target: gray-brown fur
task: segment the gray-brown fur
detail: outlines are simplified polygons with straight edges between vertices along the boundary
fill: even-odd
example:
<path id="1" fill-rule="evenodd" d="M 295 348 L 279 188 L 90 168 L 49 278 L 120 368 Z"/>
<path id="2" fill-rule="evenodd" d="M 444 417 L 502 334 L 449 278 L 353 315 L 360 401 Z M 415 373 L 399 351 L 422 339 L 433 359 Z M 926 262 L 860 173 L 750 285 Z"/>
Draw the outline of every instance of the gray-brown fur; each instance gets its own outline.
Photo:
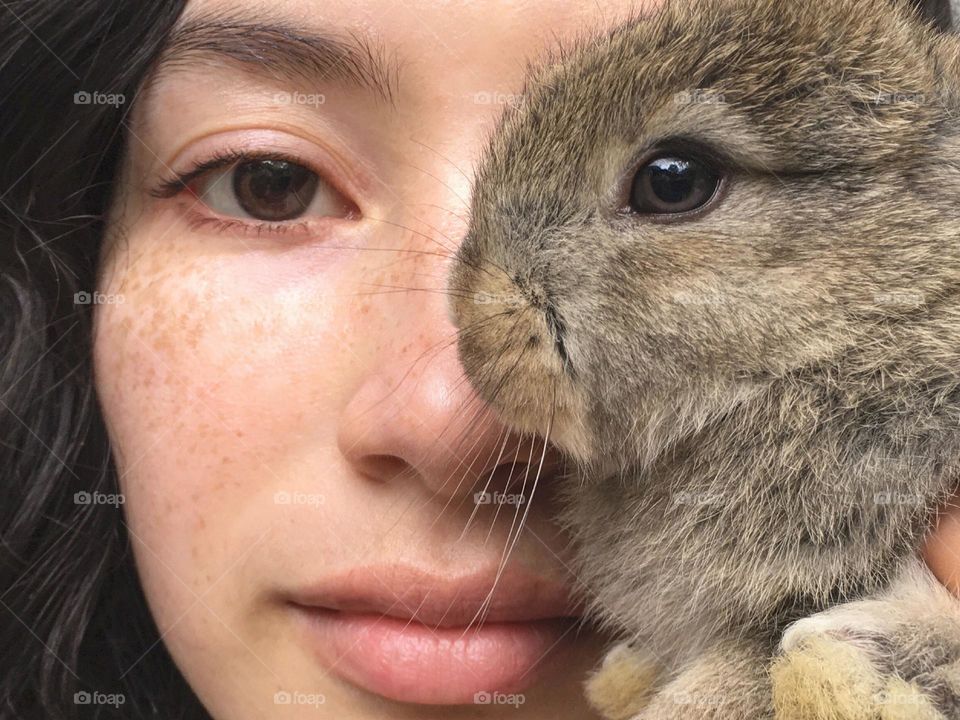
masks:
<path id="1" fill-rule="evenodd" d="M 579 544 L 579 574 L 592 591 L 596 616 L 665 663 L 667 681 L 728 643 L 744 643 L 764 666 L 788 623 L 826 608 L 879 591 L 913 558 L 936 509 L 960 478 L 960 47 L 956 38 L 937 33 L 892 0 L 689 0 L 554 57 L 533 75 L 521 104 L 499 126 L 476 180 L 470 227 L 451 277 L 461 359 L 474 385 L 515 429 L 551 434 L 578 467 L 565 484 L 565 517 Z M 643 151 L 678 136 L 719 151 L 730 174 L 725 196 L 715 209 L 694 220 L 662 224 L 623 212 L 628 184 Z M 770 713 L 768 689 L 744 696 L 744 718 Z M 710 712 L 687 708 L 651 717 L 711 717 Z M 725 709 L 713 717 L 741 717 Z"/>

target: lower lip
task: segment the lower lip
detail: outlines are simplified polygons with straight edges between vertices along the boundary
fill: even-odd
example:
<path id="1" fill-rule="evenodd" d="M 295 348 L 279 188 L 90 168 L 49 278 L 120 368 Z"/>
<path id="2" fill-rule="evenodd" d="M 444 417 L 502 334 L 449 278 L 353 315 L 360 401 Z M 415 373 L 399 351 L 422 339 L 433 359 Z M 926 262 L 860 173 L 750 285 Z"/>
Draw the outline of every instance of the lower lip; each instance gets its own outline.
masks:
<path id="1" fill-rule="evenodd" d="M 568 648 L 574 633 L 571 629 L 574 619 L 560 618 L 533 621 L 484 623 L 479 627 L 431 627 L 404 619 L 297 606 L 297 610 L 306 620 L 308 638 L 321 663 L 344 679 L 371 692 L 396 701 L 423 704 L 470 704 L 479 693 L 520 693 L 535 683 L 546 663 Z"/>

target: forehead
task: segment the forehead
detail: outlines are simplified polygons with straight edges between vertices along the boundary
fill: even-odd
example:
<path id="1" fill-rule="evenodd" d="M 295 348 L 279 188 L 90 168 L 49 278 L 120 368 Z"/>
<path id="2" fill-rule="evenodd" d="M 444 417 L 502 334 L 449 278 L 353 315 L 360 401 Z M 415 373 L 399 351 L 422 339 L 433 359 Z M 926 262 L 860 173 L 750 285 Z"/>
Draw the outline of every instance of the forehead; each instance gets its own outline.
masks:
<path id="1" fill-rule="evenodd" d="M 391 54 L 396 53 L 414 81 L 426 85 L 461 75 L 473 77 L 521 76 L 526 64 L 561 37 L 575 36 L 611 27 L 636 14 L 660 6 L 664 0 L 609 0 L 603 3 L 571 3 L 567 0 L 486 0 L 482 3 L 453 2 L 448 0 L 370 0 L 360 3 L 344 0 L 280 0 L 266 4 L 255 0 L 190 0 L 183 20 L 214 16 L 240 16 L 270 24 L 292 25 L 308 32 L 330 30 L 355 32 L 373 40 Z"/>

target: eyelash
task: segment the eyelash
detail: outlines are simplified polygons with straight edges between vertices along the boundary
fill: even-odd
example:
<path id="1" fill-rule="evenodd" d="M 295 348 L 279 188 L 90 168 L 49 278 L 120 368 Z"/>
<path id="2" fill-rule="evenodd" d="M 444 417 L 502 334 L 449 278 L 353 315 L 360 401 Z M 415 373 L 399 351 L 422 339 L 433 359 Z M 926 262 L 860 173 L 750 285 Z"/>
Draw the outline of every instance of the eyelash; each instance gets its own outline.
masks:
<path id="1" fill-rule="evenodd" d="M 217 152 L 205 159 L 197 162 L 186 172 L 176 172 L 158 181 L 156 185 L 150 192 L 151 197 L 162 199 L 173 198 L 185 192 L 193 193 L 197 201 L 203 204 L 202 198 L 196 193 L 191 185 L 207 173 L 229 167 L 242 162 L 265 160 L 283 161 L 303 166 L 316 174 L 323 182 L 327 182 L 325 174 L 316 170 L 307 162 L 295 155 L 281 152 L 267 151 L 226 150 Z M 210 228 L 221 233 L 238 232 L 259 236 L 266 234 L 281 235 L 285 234 L 304 233 L 311 227 L 308 221 L 298 220 L 270 222 L 266 221 L 250 221 L 207 214 L 191 213 L 192 217 L 188 217 L 188 223 L 191 229 Z"/>

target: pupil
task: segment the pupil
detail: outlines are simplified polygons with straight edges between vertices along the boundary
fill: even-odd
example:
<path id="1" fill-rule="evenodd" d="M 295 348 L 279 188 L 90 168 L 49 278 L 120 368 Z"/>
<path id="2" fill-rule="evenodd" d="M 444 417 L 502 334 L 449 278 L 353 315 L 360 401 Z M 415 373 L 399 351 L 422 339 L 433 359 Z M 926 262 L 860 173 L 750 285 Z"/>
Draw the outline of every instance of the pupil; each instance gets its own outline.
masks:
<path id="1" fill-rule="evenodd" d="M 696 173 L 690 163 L 684 160 L 675 158 L 662 158 L 654 161 L 648 167 L 650 186 L 657 198 L 665 203 L 672 204 L 680 203 L 687 199 L 694 191 L 697 178 Z"/>
<path id="2" fill-rule="evenodd" d="M 265 220 L 287 220 L 301 215 L 309 207 L 317 188 L 318 178 L 313 172 L 302 166 L 281 160 L 256 160 L 241 163 L 235 169 L 233 182 L 235 195 L 242 208 L 253 217 Z"/>
<path id="3" fill-rule="evenodd" d="M 714 197 L 723 179 L 721 174 L 709 165 L 696 159 L 678 155 L 664 154 L 647 161 L 634 177 L 629 201 L 631 210 L 639 214 L 679 215 L 707 206 Z"/>

